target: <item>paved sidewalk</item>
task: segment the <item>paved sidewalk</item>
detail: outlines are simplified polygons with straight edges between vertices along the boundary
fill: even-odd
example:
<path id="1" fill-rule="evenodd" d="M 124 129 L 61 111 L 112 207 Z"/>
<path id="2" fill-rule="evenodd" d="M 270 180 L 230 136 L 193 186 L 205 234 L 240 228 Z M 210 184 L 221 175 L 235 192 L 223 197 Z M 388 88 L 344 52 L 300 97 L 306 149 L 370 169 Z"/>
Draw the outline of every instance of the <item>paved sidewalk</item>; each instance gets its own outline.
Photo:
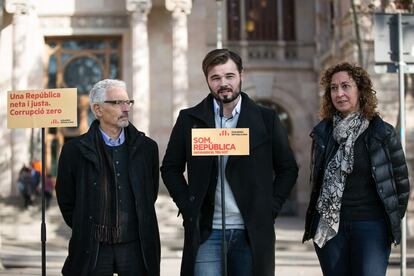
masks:
<path id="1" fill-rule="evenodd" d="M 0 276 L 22 275 L 27 276 L 41 275 L 41 248 L 40 237 L 41 213 L 38 206 L 33 206 L 26 210 L 19 208 L 19 199 L 3 199 L 0 203 L 0 258 L 5 269 L 0 271 Z M 277 239 L 276 246 L 276 276 L 295 276 L 304 275 L 311 276 L 322 275 L 314 252 L 311 243 L 301 244 L 301 239 L 303 228 L 303 220 L 296 217 L 281 217 L 277 219 L 276 228 Z M 166 195 L 160 195 L 156 205 L 160 230 L 162 251 L 161 270 L 161 276 L 170 276 L 179 275 L 181 260 L 183 237 L 183 230 L 181 224 L 181 218 L 176 216 L 177 211 L 171 199 Z M 70 230 L 64 223 L 54 200 L 46 215 L 47 241 L 46 247 L 47 275 L 51 276 L 60 275 L 60 270 L 67 253 L 67 246 Z M 400 275 L 399 268 L 399 248 L 393 248 L 388 275 L 395 276 Z M 414 240 L 410 238 L 408 252 L 408 275 L 414 276 Z"/>

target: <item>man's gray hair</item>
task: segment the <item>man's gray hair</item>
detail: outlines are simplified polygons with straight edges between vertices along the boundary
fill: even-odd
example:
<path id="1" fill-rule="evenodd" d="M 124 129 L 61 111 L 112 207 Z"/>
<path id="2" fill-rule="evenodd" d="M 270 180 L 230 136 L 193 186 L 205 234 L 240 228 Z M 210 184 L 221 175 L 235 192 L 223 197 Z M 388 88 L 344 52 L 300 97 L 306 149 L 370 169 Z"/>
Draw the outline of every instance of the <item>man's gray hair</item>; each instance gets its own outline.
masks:
<path id="1" fill-rule="evenodd" d="M 125 82 L 120 80 L 114 79 L 105 79 L 96 83 L 90 91 L 89 94 L 89 102 L 92 112 L 94 112 L 93 107 L 92 109 L 93 104 L 99 103 L 103 103 L 106 99 L 106 94 L 109 89 L 114 88 L 121 88 L 125 90 L 126 90 L 126 86 Z"/>

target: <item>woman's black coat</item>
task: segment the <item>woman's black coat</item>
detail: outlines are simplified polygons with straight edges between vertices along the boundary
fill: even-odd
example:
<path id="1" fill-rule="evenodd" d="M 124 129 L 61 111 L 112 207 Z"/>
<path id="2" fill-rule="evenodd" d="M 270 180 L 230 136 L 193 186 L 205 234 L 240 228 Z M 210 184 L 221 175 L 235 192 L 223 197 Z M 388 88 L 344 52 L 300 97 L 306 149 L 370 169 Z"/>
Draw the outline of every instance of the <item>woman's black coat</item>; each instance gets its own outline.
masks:
<path id="1" fill-rule="evenodd" d="M 64 275 L 82 276 L 87 275 L 97 255 L 97 247 L 99 243 L 91 234 L 91 221 L 93 214 L 89 202 L 93 198 L 92 193 L 96 193 L 99 185 L 100 174 L 96 149 L 93 140 L 94 133 L 100 124 L 96 120 L 87 133 L 71 140 L 64 144 L 59 161 L 56 189 L 57 200 L 64 219 L 67 224 L 72 230 L 72 235 L 69 244 L 69 252 L 62 271 Z M 130 124 L 125 130 L 126 140 L 128 144 L 129 162 L 129 177 L 135 200 L 136 211 L 138 218 L 140 242 L 146 268 L 150 275 L 158 276 L 160 272 L 160 245 L 158 225 L 154 206 L 157 196 L 159 184 L 159 166 L 158 147 L 156 143 Z"/>
<path id="2" fill-rule="evenodd" d="M 296 180 L 298 168 L 289 145 L 286 133 L 274 111 L 256 105 L 246 94 L 242 92 L 241 112 L 238 121 L 237 128 L 250 128 L 250 156 L 230 156 L 226 166 L 225 173 L 244 221 L 251 246 L 253 257 L 253 276 L 273 276 L 275 267 L 275 244 L 274 221 L 284 202 L 288 196 Z M 196 254 L 200 243 L 206 240 L 211 230 L 212 220 L 214 209 L 214 196 L 217 180 L 217 157 L 209 156 L 191 156 L 191 128 L 215 128 L 215 123 L 213 109 L 213 99 L 210 95 L 195 107 L 181 111 L 172 132 L 161 169 L 161 174 L 165 184 L 183 217 L 185 233 L 185 238 L 181 272 L 181 276 L 192 276 Z M 183 176 L 187 165 L 188 182 Z"/>
<path id="3" fill-rule="evenodd" d="M 400 142 L 393 127 L 389 124 L 385 122 L 377 115 L 371 120 L 365 140 L 366 145 L 371 163 L 371 171 L 379 197 L 384 207 L 390 235 L 390 241 L 396 244 L 400 243 L 401 239 L 401 219 L 404 215 L 407 207 L 410 187 L 407 168 L 403 150 Z M 314 237 L 314 233 L 312 225 L 315 221 L 316 209 L 316 205 L 322 183 L 324 168 L 329 160 L 325 160 L 325 156 L 331 156 L 331 151 L 335 148 L 332 136 L 333 126 L 331 120 L 323 120 L 312 130 L 311 137 L 313 138 L 310 181 L 312 186 L 312 191 L 309 205 L 306 216 L 305 232 L 303 238 L 303 242 Z"/>

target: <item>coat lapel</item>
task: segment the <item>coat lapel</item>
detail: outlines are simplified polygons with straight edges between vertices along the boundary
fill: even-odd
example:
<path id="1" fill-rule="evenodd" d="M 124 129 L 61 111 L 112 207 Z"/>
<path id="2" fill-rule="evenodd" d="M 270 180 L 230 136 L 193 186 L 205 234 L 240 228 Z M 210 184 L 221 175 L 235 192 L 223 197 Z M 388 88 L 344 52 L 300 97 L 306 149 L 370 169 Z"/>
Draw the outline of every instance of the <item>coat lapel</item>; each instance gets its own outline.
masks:
<path id="1" fill-rule="evenodd" d="M 237 125 L 237 128 L 249 128 L 249 139 L 250 151 L 252 150 L 270 138 L 269 134 L 268 134 L 265 126 L 260 108 L 244 93 L 242 91 L 242 101 L 240 114 Z"/>
<path id="2" fill-rule="evenodd" d="M 213 108 L 213 98 L 210 93 L 204 100 L 193 108 L 189 110 L 189 115 L 197 119 L 201 124 L 194 122 L 192 128 L 205 128 L 203 127 L 211 128 L 215 128 L 215 122 Z"/>
<path id="3" fill-rule="evenodd" d="M 145 135 L 144 133 L 139 131 L 130 123 L 125 129 L 126 135 L 126 141 L 128 144 L 129 156 L 130 160 L 135 154 L 140 146 L 144 140 L 143 138 Z"/>
<path id="4" fill-rule="evenodd" d="M 250 154 L 257 147 L 267 141 L 270 137 L 266 129 L 260 109 L 245 93 L 241 92 L 242 97 L 242 101 L 239 119 L 238 118 L 237 128 L 249 128 L 249 150 Z M 226 170 L 232 165 L 234 161 L 246 157 L 244 156 L 233 155 L 235 156 L 229 156 L 229 158 L 226 166 Z"/>
<path id="5" fill-rule="evenodd" d="M 96 150 L 96 146 L 93 137 L 95 132 L 99 126 L 99 123 L 96 119 L 91 125 L 91 126 L 88 131 L 83 137 L 80 141 L 80 150 L 85 159 L 89 160 L 93 165 L 98 172 L 100 170 L 99 166 L 98 157 Z"/>

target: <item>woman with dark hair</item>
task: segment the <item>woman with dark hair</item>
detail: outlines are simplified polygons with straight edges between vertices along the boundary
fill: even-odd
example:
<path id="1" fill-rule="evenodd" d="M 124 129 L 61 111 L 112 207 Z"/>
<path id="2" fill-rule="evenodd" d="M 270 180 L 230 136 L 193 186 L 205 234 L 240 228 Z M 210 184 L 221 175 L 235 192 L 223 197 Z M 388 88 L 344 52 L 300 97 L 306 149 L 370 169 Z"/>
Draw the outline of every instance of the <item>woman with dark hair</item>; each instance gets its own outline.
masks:
<path id="1" fill-rule="evenodd" d="M 397 244 L 401 241 L 401 230 L 400 221 L 406 210 L 410 188 L 406 163 L 402 147 L 393 127 L 381 119 L 376 110 L 377 104 L 376 94 L 368 73 L 361 67 L 347 63 L 341 63 L 331 67 L 325 71 L 321 79 L 321 85 L 324 91 L 320 113 L 322 121 L 315 126 L 311 134 L 313 140 L 310 179 L 312 191 L 306 219 L 305 231 L 303 241 L 313 239 L 315 249 L 324 275 L 341 275 L 376 276 L 385 275 L 392 243 Z"/>

